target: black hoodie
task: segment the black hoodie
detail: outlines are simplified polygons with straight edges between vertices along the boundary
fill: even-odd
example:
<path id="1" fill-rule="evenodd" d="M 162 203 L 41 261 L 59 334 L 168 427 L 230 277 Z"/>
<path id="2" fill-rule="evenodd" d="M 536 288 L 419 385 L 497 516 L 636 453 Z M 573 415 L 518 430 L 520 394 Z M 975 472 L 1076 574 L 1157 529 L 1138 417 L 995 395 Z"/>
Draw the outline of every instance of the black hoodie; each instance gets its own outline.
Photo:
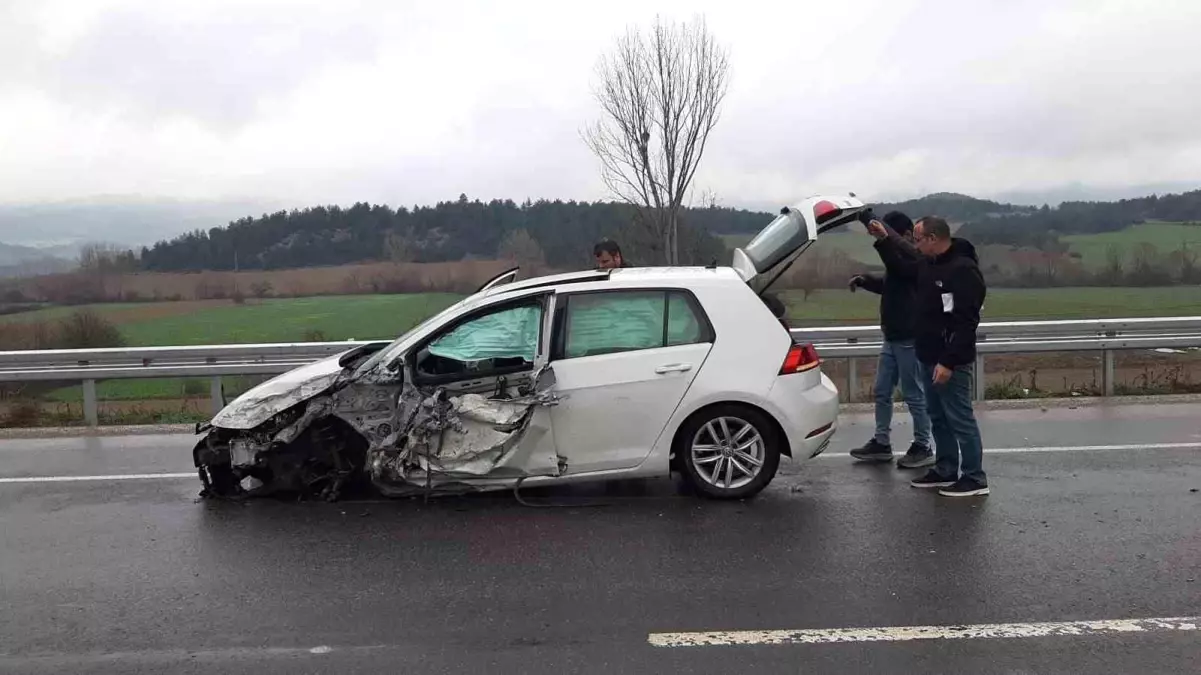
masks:
<path id="1" fill-rule="evenodd" d="M 879 313 L 882 332 L 886 340 L 893 342 L 915 339 L 915 306 L 914 279 L 906 277 L 903 272 L 893 269 L 895 256 L 888 256 L 882 252 L 881 257 L 886 269 L 884 275 L 860 274 L 860 287 L 870 292 L 881 296 Z M 889 245 L 887 240 L 881 240 L 876 243 L 877 250 Z"/>
<path id="2" fill-rule="evenodd" d="M 878 241 L 878 248 L 890 270 L 915 281 L 915 324 L 916 352 L 919 360 L 927 364 L 940 364 L 949 368 L 973 363 L 976 355 L 976 334 L 982 306 L 986 296 L 986 286 L 978 264 L 978 258 L 973 245 L 965 239 L 952 238 L 950 248 L 936 258 L 926 258 L 913 245 L 889 229 L 888 237 Z"/>

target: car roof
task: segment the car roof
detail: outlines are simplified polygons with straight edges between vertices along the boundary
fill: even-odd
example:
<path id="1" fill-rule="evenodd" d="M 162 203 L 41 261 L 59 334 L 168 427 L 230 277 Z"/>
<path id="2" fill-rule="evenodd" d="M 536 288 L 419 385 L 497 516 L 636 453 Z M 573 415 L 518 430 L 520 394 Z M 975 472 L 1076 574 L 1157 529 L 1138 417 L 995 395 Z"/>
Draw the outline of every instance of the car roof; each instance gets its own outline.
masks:
<path id="1" fill-rule="evenodd" d="M 471 296 L 469 304 L 474 305 L 486 299 L 521 295 L 532 289 L 563 290 L 576 284 L 601 282 L 614 288 L 679 287 L 714 284 L 745 283 L 732 267 L 698 267 L 652 267 L 622 268 L 610 270 L 592 270 L 537 277 L 496 286 Z"/>

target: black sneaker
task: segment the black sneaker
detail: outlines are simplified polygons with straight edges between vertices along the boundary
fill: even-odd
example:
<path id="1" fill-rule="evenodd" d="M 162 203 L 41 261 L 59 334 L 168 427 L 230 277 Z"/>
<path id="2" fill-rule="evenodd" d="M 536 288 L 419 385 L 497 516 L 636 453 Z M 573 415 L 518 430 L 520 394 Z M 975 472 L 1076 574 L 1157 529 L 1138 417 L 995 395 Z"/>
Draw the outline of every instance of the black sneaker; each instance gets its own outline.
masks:
<path id="1" fill-rule="evenodd" d="M 971 478 L 963 477 L 950 486 L 939 490 L 940 495 L 952 497 L 967 497 L 988 495 L 990 491 L 988 485 L 979 482 Z"/>
<path id="2" fill-rule="evenodd" d="M 897 461 L 898 468 L 915 469 L 935 465 L 935 456 L 932 450 L 928 447 L 915 442 L 910 447 L 906 454 Z"/>
<path id="3" fill-rule="evenodd" d="M 939 474 L 932 469 L 927 471 L 924 475 L 911 481 L 911 486 L 917 488 L 947 488 L 955 485 L 957 481 L 954 479 L 949 479 Z"/>
<path id="4" fill-rule="evenodd" d="M 879 443 L 874 438 L 861 447 L 850 450 L 850 455 L 857 460 L 879 462 L 887 462 L 893 460 L 893 454 L 891 446 Z"/>

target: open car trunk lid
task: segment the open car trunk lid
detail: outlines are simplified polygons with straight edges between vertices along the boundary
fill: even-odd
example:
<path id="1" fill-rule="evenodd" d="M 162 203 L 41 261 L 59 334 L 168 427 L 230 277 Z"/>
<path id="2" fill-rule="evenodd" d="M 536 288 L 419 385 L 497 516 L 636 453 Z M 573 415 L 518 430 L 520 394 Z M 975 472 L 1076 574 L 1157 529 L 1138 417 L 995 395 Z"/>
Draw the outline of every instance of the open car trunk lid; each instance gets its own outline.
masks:
<path id="1" fill-rule="evenodd" d="M 817 196 L 809 198 L 791 207 L 785 207 L 777 217 L 754 237 L 746 246 L 735 250 L 732 266 L 756 293 L 762 295 L 817 239 L 820 234 L 855 220 L 867 207 L 860 199 L 850 196 Z"/>

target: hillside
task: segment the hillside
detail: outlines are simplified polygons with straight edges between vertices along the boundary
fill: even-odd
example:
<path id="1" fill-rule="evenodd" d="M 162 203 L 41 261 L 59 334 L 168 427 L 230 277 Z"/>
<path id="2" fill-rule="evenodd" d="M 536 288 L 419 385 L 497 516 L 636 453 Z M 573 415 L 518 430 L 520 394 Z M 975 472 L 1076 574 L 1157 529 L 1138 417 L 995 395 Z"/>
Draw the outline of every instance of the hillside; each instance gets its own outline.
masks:
<path id="1" fill-rule="evenodd" d="M 291 268 L 316 265 L 335 265 L 382 259 L 418 262 L 439 262 L 513 255 L 542 260 L 551 265 L 574 265 L 588 262 L 592 243 L 606 237 L 621 241 L 629 258 L 640 264 L 660 261 L 661 251 L 636 224 L 635 210 L 627 205 L 608 202 L 541 201 L 518 204 L 508 200 L 469 200 L 465 197 L 430 207 L 399 208 L 359 203 L 348 208 L 321 206 L 236 220 L 227 227 L 197 230 L 141 250 L 142 268 L 152 271 L 176 271 Z M 704 263 L 728 257 L 728 250 L 716 235 L 753 234 L 770 222 L 773 214 L 732 208 L 710 207 L 682 210 L 681 256 L 684 263 Z M 942 193 L 898 204 L 880 204 L 877 210 L 899 208 L 913 214 L 942 213 L 956 221 L 1032 212 L 1037 209 Z"/>
<path id="2" fill-rule="evenodd" d="M 405 262 L 441 262 L 484 258 L 509 257 L 570 266 L 591 262 L 592 243 L 608 236 L 621 242 L 629 258 L 638 263 L 656 262 L 661 256 L 657 242 L 648 241 L 644 229 L 636 226 L 636 211 L 626 204 L 552 201 L 527 202 L 521 206 L 509 200 L 471 201 L 464 195 L 457 201 L 410 209 L 358 203 L 347 209 L 336 206 L 322 206 L 238 220 L 223 228 L 198 230 L 141 250 L 142 268 L 152 271 L 174 271 L 291 268 L 318 265 L 337 265 L 372 260 L 389 260 Z M 755 221 L 762 227 L 771 217 L 723 209 L 684 210 L 680 238 L 680 251 L 683 262 L 705 263 L 727 256 L 726 248 L 710 232 L 718 230 L 724 219 Z"/>
<path id="3" fill-rule="evenodd" d="M 350 264 L 368 261 L 435 262 L 502 258 L 570 267 L 589 263 L 592 243 L 606 237 L 618 240 L 634 264 L 651 264 L 663 261 L 662 247 L 637 224 L 636 211 L 628 205 L 609 202 L 548 201 L 470 200 L 463 194 L 458 200 L 413 208 L 357 203 L 350 207 L 321 206 L 240 218 L 223 227 L 200 228 L 140 250 L 140 267 L 146 271 L 177 272 L 208 270 L 269 270 Z M 874 204 L 879 214 L 896 208 L 914 217 L 938 213 L 961 227 L 958 232 L 981 245 L 995 245 L 1064 253 L 1070 248 L 1063 235 L 1116 232 L 1131 225 L 1155 221 L 1201 222 L 1201 190 L 1187 193 L 1107 202 L 1066 202 L 1056 208 L 1016 205 L 951 193 L 937 193 L 904 202 Z M 706 263 L 729 258 L 728 244 L 736 244 L 769 223 L 773 214 L 742 209 L 710 207 L 682 211 L 681 256 L 683 263 Z M 864 262 L 873 257 L 859 237 L 833 241 L 823 248 L 845 250 L 849 257 Z"/>
<path id="4" fill-rule="evenodd" d="M 7 278 L 59 273 L 72 269 L 76 263 L 71 259 L 72 251 L 68 248 L 59 247 L 47 248 L 38 248 L 4 243 L 0 241 L 0 278 Z"/>
<path id="5" fill-rule="evenodd" d="M 206 229 L 224 224 L 249 213 L 263 213 L 264 204 L 252 201 L 224 201 L 220 202 L 190 201 L 128 195 L 106 197 L 102 196 L 68 201 L 24 204 L 0 204 L 0 240 L 11 244 L 37 248 L 59 257 L 74 257 L 79 245 L 101 239 L 128 246 L 139 246 L 159 240 L 165 235 L 201 228 Z"/>
<path id="6" fill-rule="evenodd" d="M 963 228 L 963 235 L 981 244 L 993 243 L 1051 249 L 1060 249 L 1059 236 L 1064 235 L 1121 231 L 1129 226 L 1152 221 L 1181 222 L 1201 222 L 1201 190 L 1179 194 L 1127 199 L 1114 202 L 1064 202 L 1056 208 L 1043 207 L 1029 213 L 1000 215 L 989 219 L 971 219 Z"/>

